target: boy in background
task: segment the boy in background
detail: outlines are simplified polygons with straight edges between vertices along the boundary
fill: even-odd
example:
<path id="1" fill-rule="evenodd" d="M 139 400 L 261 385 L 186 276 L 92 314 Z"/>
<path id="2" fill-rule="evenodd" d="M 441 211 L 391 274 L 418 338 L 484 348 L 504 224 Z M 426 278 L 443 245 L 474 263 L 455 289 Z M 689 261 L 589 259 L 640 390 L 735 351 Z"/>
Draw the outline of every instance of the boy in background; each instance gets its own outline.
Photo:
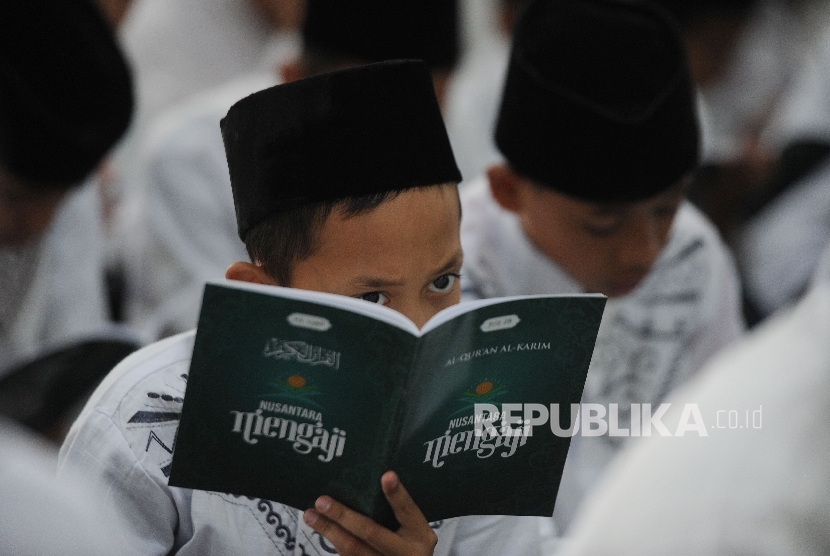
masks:
<path id="1" fill-rule="evenodd" d="M 111 29 L 93 1 L 77 0 L 62 2 L 40 0 L 28 2 L 4 2 L 0 7 L 0 378 L 17 365 L 100 332 L 108 326 L 103 271 L 103 243 L 97 190 L 87 180 L 130 123 L 133 104 L 132 82 L 129 70 Z"/>
<path id="2" fill-rule="evenodd" d="M 506 163 L 490 167 L 486 176 L 463 191 L 462 241 L 465 253 L 463 292 L 469 298 L 530 294 L 599 292 L 609 296 L 585 386 L 583 402 L 602 404 L 598 416 L 606 425 L 585 426 L 588 415 L 582 415 L 582 426 L 571 445 L 554 513 L 557 529 L 564 531 L 581 499 L 628 436 L 639 436 L 653 415 L 659 420 L 659 403 L 669 391 L 692 376 L 710 355 L 742 334 L 738 285 L 733 263 L 712 225 L 683 198 L 698 160 L 699 132 L 690 78 L 681 37 L 671 19 L 662 11 L 646 3 L 599 0 L 555 1 L 531 1 L 517 25 L 495 136 Z"/>
<path id="3" fill-rule="evenodd" d="M 439 310 L 457 302 L 460 296 L 458 277 L 463 258 L 458 234 L 460 214 L 456 186 L 461 177 L 450 148 L 428 70 L 422 63 L 396 61 L 325 74 L 260 91 L 236 104 L 221 123 L 240 235 L 251 258 L 228 267 L 227 278 L 342 294 L 388 305 L 420 325 Z M 194 339 L 193 330 L 150 345 L 118 365 L 95 394 L 71 430 L 61 453 L 61 473 L 79 467 L 90 470 L 103 481 L 131 527 L 128 551 L 142 555 L 261 553 L 324 555 L 339 551 L 351 554 L 455 554 L 516 554 L 539 553 L 537 520 L 501 516 L 452 519 L 429 526 L 393 474 L 386 474 L 381 483 L 402 527 L 394 533 L 324 496 L 306 513 L 266 500 L 171 487 L 167 483 Z"/>
<path id="4" fill-rule="evenodd" d="M 95 250 L 98 194 L 92 185 L 81 185 L 125 130 L 130 120 L 133 98 L 129 70 L 111 29 L 92 0 L 30 0 L 0 2 L 0 380 L 13 365 L 93 333 L 106 324 L 102 274 L 96 274 L 101 254 Z M 118 521 L 109 520 L 109 510 L 101 491 L 87 488 L 82 475 L 54 481 L 56 452 L 44 440 L 0 415 L 0 554 L 17 554 L 109 556 L 118 552 Z M 0 401 L 0 413 L 11 409 Z M 28 384 L 44 384 L 33 379 Z"/>

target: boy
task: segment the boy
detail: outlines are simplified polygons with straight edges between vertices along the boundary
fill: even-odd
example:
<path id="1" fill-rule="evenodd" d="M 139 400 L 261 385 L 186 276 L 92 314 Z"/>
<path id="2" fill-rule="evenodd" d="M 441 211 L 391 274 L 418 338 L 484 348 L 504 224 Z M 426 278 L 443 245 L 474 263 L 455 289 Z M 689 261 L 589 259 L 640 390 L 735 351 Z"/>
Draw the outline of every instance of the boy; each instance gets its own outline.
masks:
<path id="1" fill-rule="evenodd" d="M 0 2 L 0 377 L 15 365 L 99 331 L 107 325 L 98 194 L 93 185 L 83 183 L 129 125 L 133 105 L 132 84 L 129 70 L 111 29 L 93 1 L 87 0 Z"/>
<path id="2" fill-rule="evenodd" d="M 463 191 L 462 243 L 465 251 L 464 292 L 468 298 L 543 293 L 601 292 L 609 296 L 582 400 L 602 405 L 599 416 L 612 432 L 595 423 L 588 432 L 583 414 L 582 431 L 572 442 L 556 505 L 557 526 L 563 530 L 585 491 L 591 486 L 626 436 L 637 435 L 642 423 L 655 413 L 666 393 L 697 370 L 705 359 L 740 334 L 739 295 L 732 261 L 711 225 L 682 199 L 698 156 L 698 131 L 692 91 L 682 42 L 667 15 L 645 3 L 582 0 L 531 2 L 518 23 L 496 131 L 496 142 L 507 162 L 489 168 L 487 177 Z"/>
<path id="3" fill-rule="evenodd" d="M 258 92 L 233 106 L 222 124 L 240 237 L 245 241 L 252 261 L 235 263 L 227 270 L 227 278 L 299 287 L 354 296 L 397 309 L 421 326 L 433 313 L 458 301 L 460 268 L 459 209 L 455 185 L 460 180 L 426 67 L 422 63 L 395 61 L 321 75 Z M 305 513 L 265 500 L 168 487 L 167 480 L 194 337 L 191 331 L 154 344 L 125 360 L 107 378 L 72 429 L 63 448 L 61 470 L 85 466 L 104 479 L 132 529 L 130 549 L 140 554 L 328 554 L 338 551 L 357 554 L 431 554 L 436 537 L 393 474 L 384 475 L 383 487 L 403 527 L 394 533 L 324 497 Z M 536 520 L 500 517 L 451 519 L 437 525 L 438 553 L 520 553 L 539 551 L 535 539 Z"/>

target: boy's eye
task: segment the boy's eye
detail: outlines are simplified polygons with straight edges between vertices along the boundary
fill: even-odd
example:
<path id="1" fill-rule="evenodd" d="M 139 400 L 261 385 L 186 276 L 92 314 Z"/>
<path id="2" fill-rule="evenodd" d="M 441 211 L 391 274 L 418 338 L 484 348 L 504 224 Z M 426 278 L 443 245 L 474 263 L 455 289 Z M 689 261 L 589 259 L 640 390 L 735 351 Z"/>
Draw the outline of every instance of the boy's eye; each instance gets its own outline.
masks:
<path id="1" fill-rule="evenodd" d="M 384 294 L 380 292 L 371 292 L 363 294 L 356 296 L 362 300 L 377 304 L 385 305 L 388 301 L 388 297 Z"/>
<path id="2" fill-rule="evenodd" d="M 445 274 L 433 281 L 429 286 L 429 290 L 438 293 L 445 293 L 451 290 L 459 277 L 457 274 Z"/>

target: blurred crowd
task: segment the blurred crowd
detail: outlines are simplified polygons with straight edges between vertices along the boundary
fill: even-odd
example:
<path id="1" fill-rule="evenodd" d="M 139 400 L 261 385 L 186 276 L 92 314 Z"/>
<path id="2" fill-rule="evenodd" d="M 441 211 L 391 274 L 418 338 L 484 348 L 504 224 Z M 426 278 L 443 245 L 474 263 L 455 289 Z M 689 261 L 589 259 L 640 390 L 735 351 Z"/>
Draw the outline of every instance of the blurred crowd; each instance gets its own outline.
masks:
<path id="1" fill-rule="evenodd" d="M 115 364 L 140 347 L 196 327 L 204 282 L 223 278 L 229 264 L 249 257 L 239 237 L 219 122 L 234 102 L 260 89 L 341 68 L 392 58 L 419 57 L 428 63 L 462 179 L 462 200 L 474 209 L 486 175 L 496 195 L 492 168 L 504 168 L 505 154 L 494 140 L 517 20 L 527 3 L 523 0 L 468 0 L 432 2 L 429 17 L 401 20 L 366 1 L 366 12 L 346 7 L 334 16 L 312 0 L 99 0 L 71 0 L 97 13 L 30 29 L 13 19 L 26 10 L 0 9 L 0 147 L 0 416 L 0 553 L 21 554 L 39 538 L 45 554 L 112 553 L 113 536 L 99 534 L 106 503 L 73 481 L 50 487 L 58 448 L 92 392 Z M 830 373 L 830 56 L 830 3 L 820 0 L 652 0 L 674 18 L 685 44 L 700 132 L 699 160 L 686 191 L 693 208 L 678 210 L 678 221 L 705 215 L 725 247 L 713 314 L 737 306 L 741 319 L 700 323 L 718 341 L 676 353 L 653 348 L 654 357 L 690 357 L 682 379 L 666 380 L 654 400 L 688 400 L 725 408 L 743 399 L 764 400 L 766 441 L 676 443 L 655 441 L 608 447 L 600 466 L 566 470 L 555 518 L 539 521 L 542 552 L 570 554 L 820 554 L 830 548 L 830 470 L 827 432 L 812 430 L 826 422 Z M 61 507 L 61 526 L 16 524 L 46 505 Z M 483 260 L 501 246 L 475 243 L 469 261 Z M 574 441 L 571 452 L 588 461 L 597 451 Z M 631 374 L 649 367 L 646 357 L 630 356 Z M 695 282 L 694 269 L 661 278 Z M 32 0 L 31 9 L 52 10 L 49 0 Z M 57 546 L 47 547 L 43 532 L 54 531 Z M 753 549 L 733 539 L 755 535 Z M 601 387 L 595 385 L 598 399 L 614 402 Z M 544 271 L 519 265 L 513 274 Z M 485 295 L 520 294 L 506 288 Z M 768 525 L 777 516 L 787 527 Z"/>

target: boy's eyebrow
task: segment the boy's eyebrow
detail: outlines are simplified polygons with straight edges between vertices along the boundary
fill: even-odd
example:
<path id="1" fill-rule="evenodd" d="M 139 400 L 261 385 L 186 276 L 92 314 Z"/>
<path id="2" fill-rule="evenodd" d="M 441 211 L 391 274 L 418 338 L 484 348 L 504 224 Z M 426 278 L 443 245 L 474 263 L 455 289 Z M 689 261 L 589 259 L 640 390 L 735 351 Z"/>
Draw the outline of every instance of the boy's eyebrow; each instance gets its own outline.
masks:
<path id="1" fill-rule="evenodd" d="M 434 275 L 442 275 L 447 273 L 453 270 L 461 267 L 463 260 L 463 251 L 460 249 L 451 256 L 451 258 L 441 268 L 434 272 Z"/>
<path id="2" fill-rule="evenodd" d="M 354 279 L 352 282 L 354 286 L 362 288 L 379 289 L 387 287 L 395 287 L 404 285 L 404 282 L 399 280 L 388 280 L 380 278 L 368 276 L 362 276 Z M 461 267 L 463 260 L 463 253 L 460 249 L 454 253 L 448 261 L 437 270 L 432 275 L 439 276 Z"/>
<path id="3" fill-rule="evenodd" d="M 354 279 L 353 284 L 357 287 L 371 289 L 381 289 L 389 287 L 395 287 L 402 286 L 403 282 L 395 280 L 386 280 L 374 277 L 359 277 Z"/>

